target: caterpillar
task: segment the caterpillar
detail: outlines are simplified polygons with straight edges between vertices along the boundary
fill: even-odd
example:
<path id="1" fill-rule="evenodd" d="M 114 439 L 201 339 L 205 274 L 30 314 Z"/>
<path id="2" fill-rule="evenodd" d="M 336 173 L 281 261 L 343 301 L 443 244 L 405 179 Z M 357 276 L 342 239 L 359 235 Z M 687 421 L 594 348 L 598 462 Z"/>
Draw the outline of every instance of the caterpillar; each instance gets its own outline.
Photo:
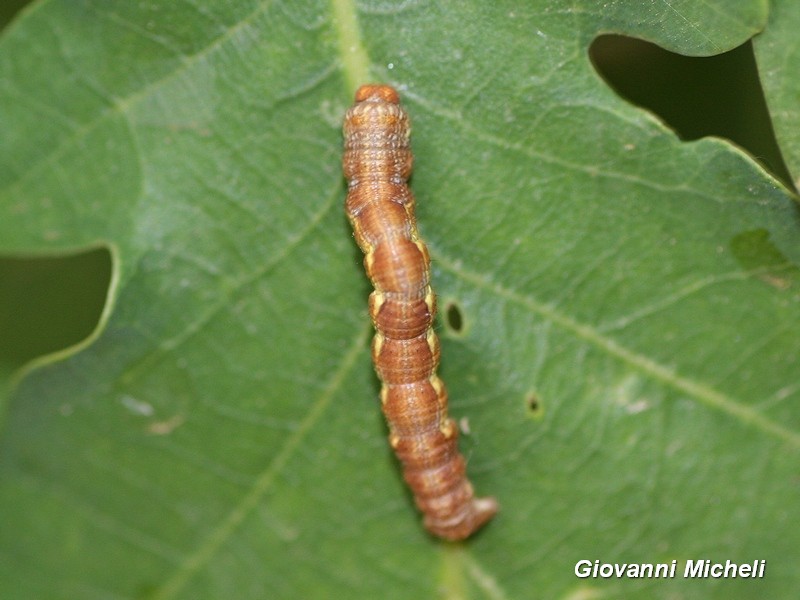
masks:
<path id="1" fill-rule="evenodd" d="M 400 104 L 397 91 L 388 85 L 369 84 L 359 87 L 354 104 L 346 113 L 343 127 L 344 139 L 343 170 L 348 183 L 345 209 L 358 245 L 363 252 L 365 270 L 374 287 L 369 299 L 369 310 L 376 332 L 372 345 L 373 362 L 382 386 L 380 394 L 382 410 L 389 426 L 389 442 L 402 465 L 403 475 L 424 518 L 424 525 L 430 533 L 448 540 L 466 539 L 495 515 L 499 506 L 493 497 L 476 498 L 465 473 L 466 463 L 457 446 L 458 427 L 447 415 L 448 396 L 444 383 L 436 374 L 440 355 L 439 343 L 432 326 L 437 304 L 430 284 L 430 260 L 428 251 L 417 230 L 414 197 L 407 184 L 412 168 L 413 158 L 410 148 L 410 119 Z"/>

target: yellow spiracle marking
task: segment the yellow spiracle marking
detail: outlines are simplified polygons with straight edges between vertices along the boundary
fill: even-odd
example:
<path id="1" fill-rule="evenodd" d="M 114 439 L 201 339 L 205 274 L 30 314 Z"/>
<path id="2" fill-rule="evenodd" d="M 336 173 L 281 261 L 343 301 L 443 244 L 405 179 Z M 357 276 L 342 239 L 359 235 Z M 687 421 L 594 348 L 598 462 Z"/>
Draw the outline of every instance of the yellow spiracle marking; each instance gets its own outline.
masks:
<path id="1" fill-rule="evenodd" d="M 374 261 L 374 253 L 372 247 L 367 251 L 365 251 L 365 256 L 364 260 L 365 268 L 370 275 L 373 269 Z"/>
<path id="2" fill-rule="evenodd" d="M 376 356 L 380 354 L 385 338 L 381 333 L 376 333 L 373 339 L 373 352 Z"/>
<path id="3" fill-rule="evenodd" d="M 422 255 L 427 266 L 430 260 L 428 250 L 426 245 L 422 240 L 418 239 L 418 235 L 415 226 L 412 232 L 412 239 Z"/>
<path id="4" fill-rule="evenodd" d="M 373 306 L 374 314 L 377 315 L 383 305 L 386 301 L 386 297 L 384 293 L 376 290 L 371 295 L 373 299 Z"/>
<path id="5" fill-rule="evenodd" d="M 426 336 L 426 340 L 430 351 L 432 355 L 435 355 L 438 348 L 438 339 L 435 333 L 431 327 L 427 332 Z"/>
<path id="6" fill-rule="evenodd" d="M 441 433 L 448 439 L 450 439 L 456 435 L 457 431 L 457 426 L 453 420 L 448 418 L 441 423 L 440 429 Z"/>
<path id="7" fill-rule="evenodd" d="M 364 233 L 362 225 L 356 221 L 355 223 L 355 227 L 357 230 L 356 234 L 356 238 L 360 241 L 362 246 L 362 250 L 365 254 L 369 256 L 374 252 L 375 246 L 370 242 L 368 237 Z"/>
<path id="8" fill-rule="evenodd" d="M 425 296 L 425 302 L 428 309 L 429 314 L 433 315 L 435 308 L 435 296 L 430 285 L 427 285 L 427 292 Z"/>

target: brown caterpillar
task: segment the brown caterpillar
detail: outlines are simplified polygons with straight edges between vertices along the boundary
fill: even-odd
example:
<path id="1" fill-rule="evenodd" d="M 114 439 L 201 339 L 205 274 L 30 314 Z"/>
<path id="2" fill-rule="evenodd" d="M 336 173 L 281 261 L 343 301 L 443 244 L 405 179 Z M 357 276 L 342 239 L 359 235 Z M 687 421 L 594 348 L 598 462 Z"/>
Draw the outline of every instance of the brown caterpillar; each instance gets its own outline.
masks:
<path id="1" fill-rule="evenodd" d="M 472 487 L 465 474 L 465 461 L 457 447 L 458 426 L 447 414 L 447 391 L 436 373 L 439 362 L 439 343 L 431 325 L 436 311 L 435 297 L 430 284 L 430 261 L 427 249 L 418 234 L 414 210 L 415 200 L 407 184 L 413 160 L 409 144 L 410 126 L 408 115 L 400 106 L 397 92 L 387 85 L 364 85 L 357 91 L 354 104 L 345 114 L 343 169 L 349 186 L 345 208 L 359 246 L 365 255 L 364 263 L 367 274 L 375 289 L 369 297 L 369 309 L 376 331 L 372 346 L 372 355 L 376 371 L 382 382 L 381 403 L 390 431 L 389 440 L 403 467 L 404 478 L 413 492 L 417 506 L 424 513 L 424 525 L 433 534 L 449 540 L 460 540 L 469 536 L 496 514 L 498 506 L 494 498 L 475 498 Z"/>

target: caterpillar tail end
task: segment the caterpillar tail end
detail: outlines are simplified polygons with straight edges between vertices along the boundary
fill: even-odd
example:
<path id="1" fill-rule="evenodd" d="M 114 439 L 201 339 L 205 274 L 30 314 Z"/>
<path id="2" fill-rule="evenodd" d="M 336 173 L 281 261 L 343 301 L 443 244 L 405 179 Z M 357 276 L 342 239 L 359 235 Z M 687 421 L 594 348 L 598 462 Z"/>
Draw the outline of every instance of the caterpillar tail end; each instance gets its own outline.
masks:
<path id="1" fill-rule="evenodd" d="M 449 541 L 461 541 L 471 536 L 493 518 L 499 509 L 499 505 L 493 496 L 483 498 L 472 498 L 467 510 L 452 520 L 443 521 L 426 516 L 424 522 L 426 529 L 433 535 Z"/>

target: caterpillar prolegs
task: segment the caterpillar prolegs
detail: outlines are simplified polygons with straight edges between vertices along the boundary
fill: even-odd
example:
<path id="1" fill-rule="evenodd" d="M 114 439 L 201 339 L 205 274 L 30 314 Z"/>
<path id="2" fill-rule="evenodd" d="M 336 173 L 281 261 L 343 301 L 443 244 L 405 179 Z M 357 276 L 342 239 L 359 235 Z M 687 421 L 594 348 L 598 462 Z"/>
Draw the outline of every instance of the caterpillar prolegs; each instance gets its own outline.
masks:
<path id="1" fill-rule="evenodd" d="M 399 96 L 393 88 L 385 85 L 364 85 L 357 91 L 354 104 L 345 114 L 343 170 L 348 183 L 346 210 L 357 243 L 365 255 L 364 263 L 367 274 L 375 289 L 369 297 L 369 311 L 376 330 L 372 346 L 372 355 L 376 371 L 382 383 L 381 405 L 390 429 L 389 441 L 403 467 L 404 478 L 414 494 L 416 504 L 424 515 L 424 525 L 433 534 L 449 540 L 459 540 L 470 536 L 496 513 L 498 507 L 494 498 L 475 498 L 472 487 L 465 474 L 465 461 L 457 447 L 458 427 L 447 415 L 447 390 L 436 373 L 439 362 L 439 343 L 432 327 L 436 306 L 430 283 L 430 260 L 426 246 L 418 235 L 414 210 L 415 200 L 407 184 L 413 161 L 409 143 L 410 127 L 408 115 L 399 104 Z"/>

